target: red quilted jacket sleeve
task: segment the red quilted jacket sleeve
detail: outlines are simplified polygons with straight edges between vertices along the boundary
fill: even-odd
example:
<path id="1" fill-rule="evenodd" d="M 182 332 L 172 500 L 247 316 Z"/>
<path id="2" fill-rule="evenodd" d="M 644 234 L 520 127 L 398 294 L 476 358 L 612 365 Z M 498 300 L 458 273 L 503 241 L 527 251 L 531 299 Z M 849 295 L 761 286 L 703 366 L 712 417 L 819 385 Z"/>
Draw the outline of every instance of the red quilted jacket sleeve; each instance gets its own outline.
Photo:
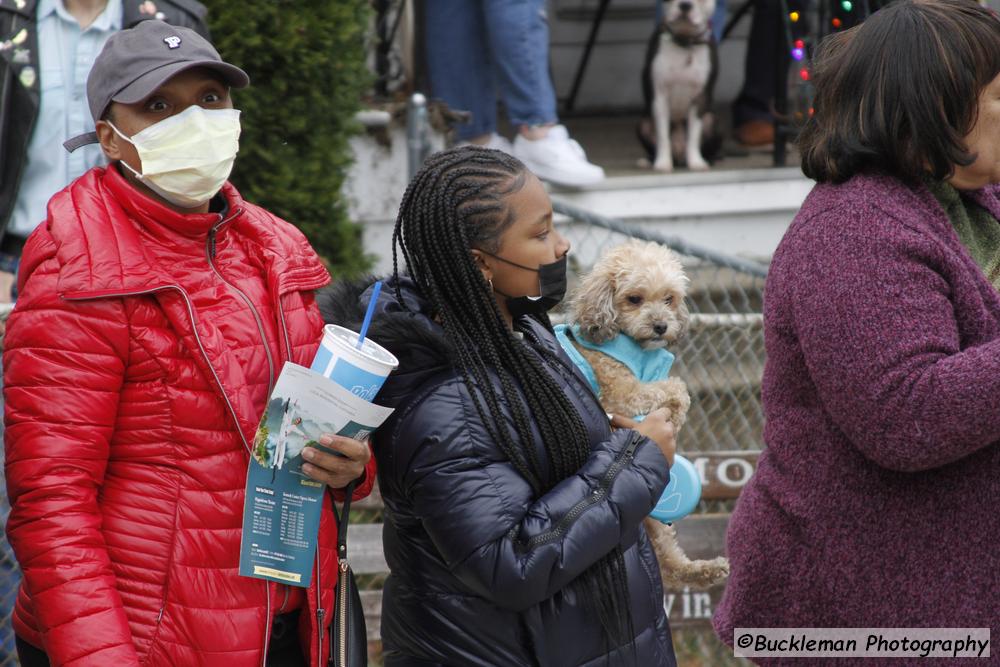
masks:
<path id="1" fill-rule="evenodd" d="M 128 353 L 128 325 L 121 301 L 66 302 L 57 295 L 57 263 L 53 244 L 43 230 L 33 236 L 25 250 L 20 297 L 8 323 L 3 356 L 6 433 L 6 476 L 12 509 L 8 523 L 8 535 L 22 569 L 45 649 L 52 664 L 78 667 L 139 664 L 102 535 L 98 497 L 103 481 Z"/>

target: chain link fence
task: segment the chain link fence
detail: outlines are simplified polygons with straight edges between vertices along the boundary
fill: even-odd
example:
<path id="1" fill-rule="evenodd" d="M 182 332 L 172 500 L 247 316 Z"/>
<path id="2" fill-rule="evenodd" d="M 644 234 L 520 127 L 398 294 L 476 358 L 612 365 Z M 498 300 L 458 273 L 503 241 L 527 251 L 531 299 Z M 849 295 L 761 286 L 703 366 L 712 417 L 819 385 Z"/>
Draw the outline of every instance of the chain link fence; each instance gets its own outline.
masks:
<path id="1" fill-rule="evenodd" d="M 11 626 L 11 615 L 20 579 L 20 572 L 18 566 L 8 543 L 4 532 L 0 537 L 0 667 L 14 667 L 19 664 L 16 655 L 13 630 Z M 9 510 L 7 499 L 5 482 L 0 476 L 0 526 L 5 530 L 7 517 Z"/>

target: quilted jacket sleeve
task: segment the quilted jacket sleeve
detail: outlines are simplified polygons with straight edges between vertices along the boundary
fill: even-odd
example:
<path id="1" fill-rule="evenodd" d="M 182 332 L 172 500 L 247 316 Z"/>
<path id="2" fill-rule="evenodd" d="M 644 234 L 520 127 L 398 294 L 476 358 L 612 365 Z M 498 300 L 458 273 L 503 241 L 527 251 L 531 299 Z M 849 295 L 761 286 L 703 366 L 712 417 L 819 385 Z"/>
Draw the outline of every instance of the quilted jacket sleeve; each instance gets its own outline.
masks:
<path id="1" fill-rule="evenodd" d="M 505 459 L 496 457 L 492 445 L 484 447 L 486 433 L 476 421 L 463 419 L 463 389 L 452 383 L 435 391 L 399 421 L 393 443 L 406 497 L 449 569 L 477 594 L 508 610 L 521 611 L 549 598 L 617 546 L 627 548 L 637 540 L 639 523 L 653 509 L 669 477 L 669 465 L 655 443 L 631 430 L 619 430 L 593 448 L 591 457 L 578 472 L 535 500 L 529 486 Z"/>
<path id="2" fill-rule="evenodd" d="M 6 530 L 22 570 L 44 645 L 53 665 L 91 666 L 139 664 L 102 535 L 98 496 L 102 486 L 128 353 L 128 327 L 121 302 L 113 300 L 69 303 L 57 297 L 57 267 L 51 242 L 41 231 L 29 241 L 22 263 L 21 295 L 8 323 L 3 358 L 5 410 L 6 478 L 12 508 Z"/>

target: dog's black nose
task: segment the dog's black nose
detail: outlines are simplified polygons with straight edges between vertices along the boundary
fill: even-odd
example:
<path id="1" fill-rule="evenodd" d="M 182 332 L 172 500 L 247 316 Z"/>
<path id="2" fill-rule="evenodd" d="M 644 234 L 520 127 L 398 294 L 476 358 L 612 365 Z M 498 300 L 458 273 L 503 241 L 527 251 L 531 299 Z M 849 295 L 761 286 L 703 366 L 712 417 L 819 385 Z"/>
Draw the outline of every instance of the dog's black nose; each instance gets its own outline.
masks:
<path id="1" fill-rule="evenodd" d="M 693 2 L 684 1 L 679 3 L 678 6 L 679 10 L 683 13 L 688 13 L 693 7 Z"/>
<path id="2" fill-rule="evenodd" d="M 667 332 L 668 328 L 666 325 L 661 324 L 657 324 L 653 326 L 654 332 L 658 335 L 662 335 Z"/>

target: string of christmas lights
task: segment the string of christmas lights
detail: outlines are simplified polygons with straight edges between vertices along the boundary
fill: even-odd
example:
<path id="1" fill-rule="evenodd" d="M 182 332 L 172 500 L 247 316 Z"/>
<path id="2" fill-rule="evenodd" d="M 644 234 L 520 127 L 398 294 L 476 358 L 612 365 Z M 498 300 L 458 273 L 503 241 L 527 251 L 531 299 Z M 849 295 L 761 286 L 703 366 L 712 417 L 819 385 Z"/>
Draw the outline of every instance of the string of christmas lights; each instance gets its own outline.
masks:
<path id="1" fill-rule="evenodd" d="M 774 110 L 777 119 L 776 130 L 786 136 L 794 135 L 793 126 L 800 126 L 814 114 L 813 101 L 814 97 L 812 59 L 816 46 L 828 35 L 844 31 L 858 25 L 892 0 L 778 0 L 783 23 L 784 43 L 788 57 L 780 65 L 781 76 L 779 89 L 784 91 L 775 101 Z M 784 164 L 784 141 L 777 141 L 775 145 L 775 164 Z M 978 0 L 981 5 L 988 6 L 986 0 Z"/>
<path id="2" fill-rule="evenodd" d="M 858 24 L 883 5 L 886 0 L 779 0 L 784 21 L 784 34 L 793 73 L 788 98 L 789 105 L 788 116 L 797 123 L 801 123 L 812 114 L 812 67 L 811 58 L 817 44 L 827 35 L 848 29 Z"/>

